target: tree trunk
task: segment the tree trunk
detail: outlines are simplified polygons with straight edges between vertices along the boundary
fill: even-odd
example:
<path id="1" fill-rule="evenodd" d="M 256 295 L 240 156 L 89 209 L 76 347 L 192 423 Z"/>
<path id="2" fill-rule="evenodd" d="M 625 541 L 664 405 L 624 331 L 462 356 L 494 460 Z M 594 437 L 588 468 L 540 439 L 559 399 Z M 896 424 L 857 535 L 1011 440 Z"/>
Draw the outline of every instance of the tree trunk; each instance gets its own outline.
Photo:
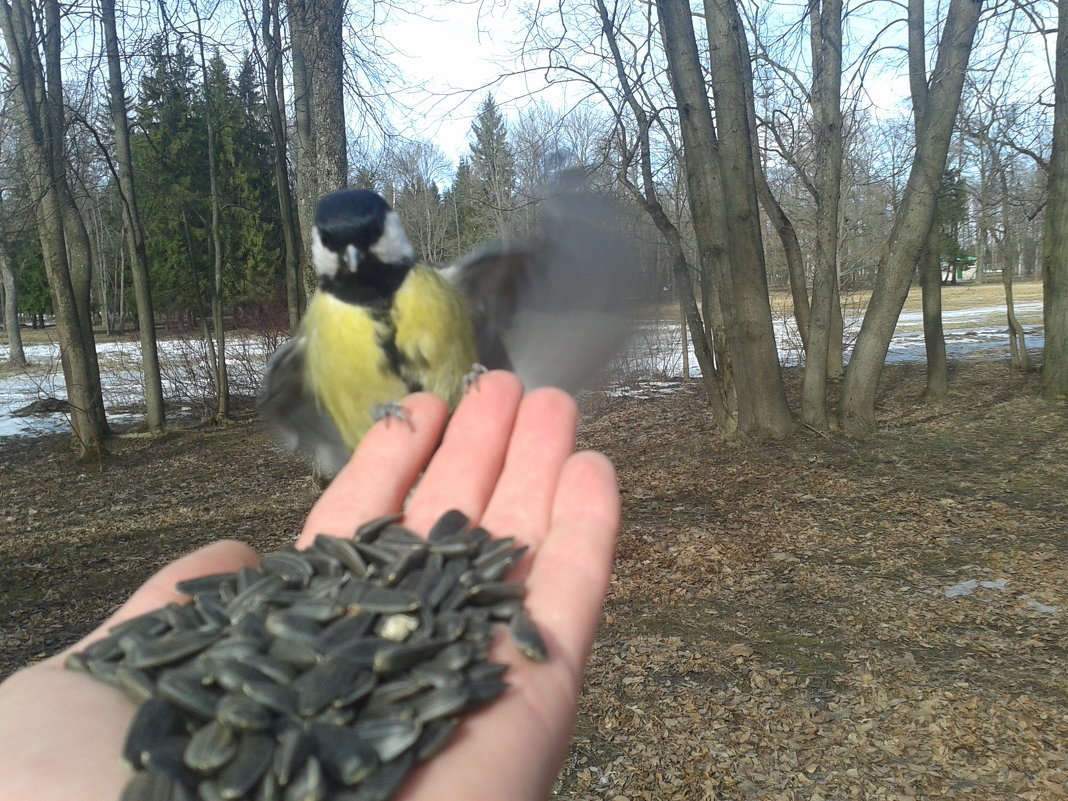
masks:
<path id="1" fill-rule="evenodd" d="M 308 232 L 312 225 L 315 206 L 320 196 L 347 186 L 347 153 L 343 93 L 344 58 L 342 32 L 345 0 L 291 0 L 288 4 L 292 58 L 296 136 L 297 207 L 301 231 Z M 315 289 L 316 277 L 310 259 L 310 238 L 304 242 L 305 284 L 309 294 Z"/>
<path id="2" fill-rule="evenodd" d="M 816 241 L 813 277 L 813 297 L 802 391 L 802 421 L 819 432 L 829 429 L 827 382 L 833 323 L 833 308 L 837 300 L 837 250 L 843 152 L 841 98 L 842 46 L 842 0 L 824 0 L 818 3 L 813 0 L 809 8 L 811 53 L 813 60 L 813 84 L 811 100 L 815 133 L 816 189 Z"/>
<path id="3" fill-rule="evenodd" d="M 76 235 L 77 214 L 64 171 L 68 162 L 64 151 L 62 86 L 59 73 L 59 8 L 55 0 L 45 0 L 44 32 L 35 29 L 35 12 L 29 2 L 0 0 L 0 23 L 8 50 L 8 67 L 13 87 L 13 116 L 20 128 L 28 182 L 38 199 L 37 216 L 45 268 L 51 294 L 71 415 L 73 442 L 79 458 L 99 459 L 108 430 L 102 400 L 88 300 L 91 274 L 86 242 L 68 240 L 68 234 Z M 39 41 L 45 45 L 48 71 L 40 53 L 32 45 Z"/>
<path id="4" fill-rule="evenodd" d="M 672 283 L 679 301 L 682 318 L 683 357 L 688 375 L 687 331 L 693 339 L 695 353 L 702 375 L 702 382 L 719 429 L 725 436 L 734 432 L 736 422 L 728 399 L 732 394 L 732 388 L 724 385 L 723 377 L 717 369 L 712 346 L 694 294 L 689 265 L 680 233 L 668 216 L 658 198 L 653 172 L 649 133 L 650 121 L 644 107 L 639 102 L 626 70 L 615 36 L 615 27 L 604 2 L 598 0 L 597 5 L 602 24 L 625 99 L 635 117 L 639 150 L 639 168 L 642 178 L 642 187 L 638 187 L 627 177 L 625 164 L 620 171 L 620 180 L 642 206 L 664 238 L 672 267 Z"/>
<path id="5" fill-rule="evenodd" d="M 1010 343 L 1010 362 L 1013 368 L 1021 372 L 1029 372 L 1030 365 L 1023 328 L 1015 314 L 1013 295 L 1013 277 L 1018 261 L 1018 252 L 1015 238 L 1012 231 L 1009 207 L 1009 192 L 1007 172 L 996 149 L 992 149 L 993 167 L 998 174 L 1001 191 L 1001 207 L 1000 212 L 1003 233 L 1001 267 L 1002 280 L 1006 301 L 1007 319 Z"/>
<path id="6" fill-rule="evenodd" d="M 274 169 L 285 254 L 285 268 L 288 320 L 291 334 L 296 332 L 305 306 L 305 295 L 301 272 L 301 233 L 296 217 L 288 167 L 283 74 L 281 67 L 281 32 L 278 0 L 263 0 L 261 27 L 266 50 L 265 71 L 266 100 L 274 150 Z"/>
<path id="7" fill-rule="evenodd" d="M 944 397 L 948 387 L 948 370 L 942 320 L 941 287 L 941 242 L 936 219 L 932 217 L 932 224 L 924 251 L 918 264 L 922 299 L 922 315 L 926 356 L 926 397 L 936 399 Z M 925 123 L 929 99 L 929 90 L 926 71 L 925 16 L 923 0 L 908 0 L 908 52 L 910 87 L 914 118 L 914 135 L 918 146 Z"/>
<path id="8" fill-rule="evenodd" d="M 941 287 L 942 279 L 939 242 L 941 238 L 933 225 L 926 246 L 920 258 L 919 273 L 922 298 L 922 313 L 926 359 L 926 383 L 925 396 L 933 400 L 944 398 L 948 389 L 948 368 L 942 318 Z"/>
<path id="9" fill-rule="evenodd" d="M 18 318 L 18 292 L 14 271 L 11 264 L 8 252 L 4 216 L 0 212 L 0 286 L 3 290 L 4 304 L 4 318 L 9 350 L 8 363 L 12 365 L 22 367 L 27 365 Z"/>
<path id="10" fill-rule="evenodd" d="M 210 214 L 211 249 L 213 257 L 213 273 L 211 285 L 211 310 L 216 348 L 212 359 L 217 396 L 216 401 L 216 415 L 220 420 L 229 416 L 230 408 L 223 308 L 223 260 L 220 209 L 219 172 L 216 139 L 215 112 L 204 47 L 204 41 L 198 18 L 198 40 L 205 105 L 205 118 L 207 141 Z"/>
<path id="11" fill-rule="evenodd" d="M 1049 166 L 1043 270 L 1043 303 L 1044 339 L 1041 390 L 1044 397 L 1051 399 L 1068 398 L 1068 0 L 1058 0 L 1059 25 L 1056 44 L 1056 82 L 1052 150 Z"/>
<path id="12" fill-rule="evenodd" d="M 711 41 L 724 43 L 712 51 L 712 69 L 720 126 L 732 134 L 721 142 L 717 139 L 701 69 L 689 7 L 669 0 L 658 0 L 657 5 L 672 87 L 680 116 L 690 206 L 695 225 L 706 299 L 711 302 L 718 293 L 719 303 L 705 303 L 705 323 L 708 328 L 710 305 L 718 307 L 712 330 L 723 320 L 730 362 L 722 366 L 734 380 L 738 433 L 756 436 L 781 437 L 793 430 L 776 352 L 763 258 L 745 91 L 748 57 L 742 58 L 738 37 L 742 35 L 735 9 L 728 3 L 706 3 Z"/>
<path id="13" fill-rule="evenodd" d="M 982 5 L 981 0 L 951 0 L 935 69 L 932 76 L 922 134 L 918 136 L 916 152 L 900 208 L 881 256 L 874 289 L 845 377 L 840 412 L 842 428 L 850 436 L 866 436 L 875 430 L 874 404 L 880 377 L 887 350 L 935 215 L 938 189 L 945 165 L 966 71 Z"/>
<path id="14" fill-rule="evenodd" d="M 109 74 L 110 107 L 115 135 L 116 159 L 118 166 L 118 183 L 134 288 L 141 348 L 141 356 L 145 390 L 146 421 L 149 430 L 161 430 L 165 423 L 165 416 L 161 376 L 158 355 L 147 254 L 133 177 L 132 156 L 129 138 L 129 125 L 115 19 L 115 0 L 102 0 L 101 7 Z"/>
<path id="15" fill-rule="evenodd" d="M 728 327 L 728 340 L 734 340 L 732 359 L 738 398 L 738 431 L 759 437 L 782 438 L 793 432 L 793 421 L 786 399 L 770 307 L 753 156 L 753 133 L 750 127 L 748 96 L 752 93 L 751 57 L 735 0 L 708 0 L 704 3 L 709 42 L 724 44 L 710 47 L 710 65 L 718 128 L 731 134 L 719 139 L 719 160 L 726 219 L 726 237 L 730 255 L 727 267 L 732 271 L 728 304 L 733 306 L 734 325 Z"/>

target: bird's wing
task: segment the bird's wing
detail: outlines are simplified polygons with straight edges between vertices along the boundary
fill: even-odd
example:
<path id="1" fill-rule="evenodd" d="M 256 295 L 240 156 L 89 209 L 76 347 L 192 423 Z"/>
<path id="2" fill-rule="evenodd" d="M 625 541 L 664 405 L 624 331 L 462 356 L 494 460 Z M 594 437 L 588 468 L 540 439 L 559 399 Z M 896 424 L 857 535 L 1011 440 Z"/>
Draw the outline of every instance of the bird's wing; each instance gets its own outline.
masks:
<path id="1" fill-rule="evenodd" d="M 333 476 L 345 465 L 350 455 L 335 425 L 310 392 L 304 376 L 305 364 L 305 339 L 299 335 L 279 347 L 266 366 L 259 402 L 269 424 L 273 428 L 281 442 L 291 450 L 304 452 L 312 461 L 317 471 L 323 476 Z"/>
<path id="2" fill-rule="evenodd" d="M 490 245 L 443 269 L 444 274 L 462 290 L 471 308 L 478 338 L 480 359 L 485 366 L 513 369 L 529 389 L 541 386 L 556 386 L 572 392 L 590 385 L 629 338 L 633 329 L 633 301 L 638 289 L 638 249 L 629 238 L 624 220 L 611 202 L 582 189 L 554 193 L 543 205 L 539 228 L 533 236 L 515 245 Z"/>

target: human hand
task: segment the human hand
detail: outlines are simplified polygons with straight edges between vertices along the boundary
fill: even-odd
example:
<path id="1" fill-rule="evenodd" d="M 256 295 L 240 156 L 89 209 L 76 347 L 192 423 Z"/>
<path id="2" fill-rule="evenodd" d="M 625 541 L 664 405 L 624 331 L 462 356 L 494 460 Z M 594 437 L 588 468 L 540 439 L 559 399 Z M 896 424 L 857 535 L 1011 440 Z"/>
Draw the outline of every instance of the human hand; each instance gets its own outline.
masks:
<path id="1" fill-rule="evenodd" d="M 510 689 L 491 705 L 465 718 L 449 747 L 412 773 L 396 798 L 405 801 L 428 799 L 545 799 L 567 752 L 584 665 L 595 633 L 609 577 L 620 510 L 612 467 L 599 453 L 573 453 L 576 410 L 570 396 L 556 390 L 537 390 L 524 397 L 518 379 L 505 372 L 484 374 L 457 409 L 436 452 L 447 411 L 439 399 L 421 392 L 403 401 L 413 426 L 388 420 L 375 425 L 309 515 L 297 547 L 304 547 L 318 532 L 350 537 L 358 522 L 399 510 L 421 471 L 426 470 L 405 508 L 404 525 L 424 533 L 445 510 L 456 507 L 498 536 L 514 536 L 532 549 L 519 567 L 528 588 L 526 605 L 550 648 L 548 663 L 528 663 L 503 636 L 491 648 L 490 659 L 508 662 Z M 83 675 L 62 670 L 62 654 L 14 676 L 0 688 L 0 772 L 7 777 L 0 799 L 116 799 L 130 772 L 117 759 L 134 707 L 116 689 Z M 256 564 L 256 554 L 238 543 L 223 541 L 178 561 L 154 576 L 94 637 L 119 621 L 178 599 L 171 588 L 185 578 Z"/>

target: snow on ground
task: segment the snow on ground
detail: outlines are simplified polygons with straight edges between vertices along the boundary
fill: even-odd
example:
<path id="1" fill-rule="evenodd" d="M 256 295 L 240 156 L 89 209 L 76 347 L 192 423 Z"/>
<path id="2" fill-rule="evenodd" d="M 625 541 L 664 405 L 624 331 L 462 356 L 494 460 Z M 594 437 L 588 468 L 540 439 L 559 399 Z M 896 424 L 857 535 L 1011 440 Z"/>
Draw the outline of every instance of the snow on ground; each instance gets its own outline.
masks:
<path id="1" fill-rule="evenodd" d="M 57 345 L 40 344 L 25 347 L 29 370 L 0 377 L 0 438 L 62 432 L 70 428 L 65 414 L 13 417 L 12 412 L 40 398 L 66 398 L 65 387 Z M 641 379 L 641 393 L 646 396 L 675 392 L 683 372 L 681 335 L 678 323 L 663 323 L 641 329 L 619 361 L 618 373 Z M 97 345 L 108 418 L 115 424 L 135 423 L 144 418 L 136 410 L 143 402 L 144 389 L 140 369 L 140 347 L 138 342 L 114 342 Z M 204 342 L 197 340 L 166 340 L 159 343 L 165 397 L 189 413 L 199 408 L 199 399 L 212 394 Z M 989 325 L 990 319 L 1005 315 L 1005 306 L 943 312 L 947 354 L 953 359 L 1009 346 L 1006 325 Z M 243 336 L 226 341 L 231 391 L 234 395 L 255 396 L 266 360 L 280 342 L 272 337 Z M 890 363 L 924 360 L 922 320 L 918 312 L 902 313 L 886 359 Z M 791 318 L 774 322 L 780 357 L 785 367 L 800 363 L 800 341 Z M 1042 325 L 1024 325 L 1028 348 L 1041 348 L 1043 341 Z M 1018 316 L 1032 318 L 1041 315 L 1041 300 L 1015 304 Z M 852 320 L 847 327 L 846 340 L 851 343 L 859 329 L 859 320 Z M 690 376 L 701 375 L 691 345 L 689 360 Z M 8 354 L 6 346 L 0 344 L 0 362 L 6 361 Z"/>

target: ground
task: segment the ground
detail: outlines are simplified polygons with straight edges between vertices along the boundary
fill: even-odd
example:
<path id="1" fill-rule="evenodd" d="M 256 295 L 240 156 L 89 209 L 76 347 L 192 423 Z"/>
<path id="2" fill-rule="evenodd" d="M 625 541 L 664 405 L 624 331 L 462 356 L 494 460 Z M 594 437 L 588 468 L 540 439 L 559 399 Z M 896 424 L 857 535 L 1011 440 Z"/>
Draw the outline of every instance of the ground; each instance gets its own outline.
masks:
<path id="1" fill-rule="evenodd" d="M 635 801 L 639 799 L 828 799 L 1064 799 L 1068 793 L 1068 408 L 1036 399 L 1036 376 L 1019 376 L 1000 360 L 954 364 L 951 397 L 938 405 L 921 404 L 923 365 L 887 367 L 876 435 L 866 442 L 826 438 L 805 430 L 781 445 L 719 441 L 697 383 L 681 383 L 673 395 L 589 398 L 585 403 L 580 445 L 605 450 L 618 464 L 625 518 L 605 618 L 588 670 L 574 744 L 554 798 Z M 243 412 L 229 425 L 181 429 L 162 438 L 120 437 L 104 464 L 72 464 L 62 437 L 3 443 L 0 482 L 0 677 L 67 644 L 87 630 L 160 564 L 214 538 L 237 537 L 266 552 L 289 541 L 317 493 L 303 468 L 269 444 L 252 412 Z M 790 392 L 798 392 L 800 373 L 788 370 Z"/>

